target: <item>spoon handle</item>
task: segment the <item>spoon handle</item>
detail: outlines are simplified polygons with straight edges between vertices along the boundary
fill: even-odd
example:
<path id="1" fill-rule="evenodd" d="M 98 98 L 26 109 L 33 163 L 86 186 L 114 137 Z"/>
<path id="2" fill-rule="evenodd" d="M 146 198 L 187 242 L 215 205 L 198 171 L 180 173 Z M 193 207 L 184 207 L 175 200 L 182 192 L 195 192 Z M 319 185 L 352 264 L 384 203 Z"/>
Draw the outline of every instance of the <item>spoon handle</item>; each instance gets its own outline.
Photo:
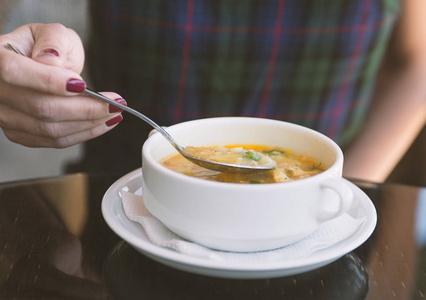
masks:
<path id="1" fill-rule="evenodd" d="M 179 152 L 181 150 L 177 145 L 172 137 L 163 128 L 146 116 L 139 112 L 125 105 L 119 103 L 109 98 L 104 96 L 101 94 L 86 88 L 87 89 L 82 93 L 90 96 L 108 103 L 121 109 L 127 112 L 132 114 L 137 117 L 143 120 L 150 125 L 164 136 Z"/>
<path id="2" fill-rule="evenodd" d="M 163 128 L 147 117 L 141 113 L 129 107 L 116 102 L 113 100 L 98 93 L 86 88 L 83 93 L 90 96 L 108 103 L 121 109 L 134 115 L 139 118 L 140 118 L 150 125 L 159 132 L 181 153 L 184 150 L 179 146 L 178 146 L 172 137 Z M 6 49 L 16 53 L 20 55 L 25 56 L 25 55 L 11 44 L 7 43 L 5 46 Z"/>
<path id="3" fill-rule="evenodd" d="M 161 133 L 175 148 L 178 148 L 175 142 L 167 132 L 160 126 L 150 119 L 144 115 L 133 109 L 129 107 L 116 102 L 113 100 L 87 88 L 83 93 L 90 96 L 98 99 L 108 103 L 119 108 L 136 116 L 140 118 L 150 125 L 155 129 Z M 11 44 L 7 43 L 5 46 L 5 48 L 16 53 L 20 55 L 25 56 L 25 55 Z"/>
<path id="4" fill-rule="evenodd" d="M 14 52 L 20 55 L 25 56 L 23 53 L 13 46 L 10 44 L 8 42 L 5 46 L 6 49 Z"/>

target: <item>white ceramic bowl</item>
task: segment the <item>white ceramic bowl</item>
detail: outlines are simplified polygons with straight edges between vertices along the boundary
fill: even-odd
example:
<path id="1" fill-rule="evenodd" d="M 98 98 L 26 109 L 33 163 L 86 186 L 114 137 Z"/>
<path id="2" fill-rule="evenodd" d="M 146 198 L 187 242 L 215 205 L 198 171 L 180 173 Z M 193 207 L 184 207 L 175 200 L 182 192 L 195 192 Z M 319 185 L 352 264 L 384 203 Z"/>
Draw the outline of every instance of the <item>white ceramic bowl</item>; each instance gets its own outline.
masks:
<path id="1" fill-rule="evenodd" d="M 183 238 L 214 249 L 243 252 L 268 250 L 280 247 L 299 241 L 316 230 L 322 222 L 338 216 L 351 208 L 353 198 L 351 190 L 342 180 L 343 155 L 337 144 L 327 137 L 317 132 L 301 126 L 285 122 L 266 119 L 238 117 L 227 117 L 195 120 L 168 127 L 170 133 L 181 146 L 210 146 L 240 144 L 252 144 L 279 147 L 312 157 L 321 162 L 327 169 L 323 172 L 312 177 L 291 182 L 252 185 L 209 181 L 180 174 L 161 165 L 157 162 L 177 151 L 158 133 L 151 136 L 145 143 L 142 150 L 143 195 L 146 208 L 167 227 Z M 337 204 L 334 209 L 329 207 L 332 203 Z"/>

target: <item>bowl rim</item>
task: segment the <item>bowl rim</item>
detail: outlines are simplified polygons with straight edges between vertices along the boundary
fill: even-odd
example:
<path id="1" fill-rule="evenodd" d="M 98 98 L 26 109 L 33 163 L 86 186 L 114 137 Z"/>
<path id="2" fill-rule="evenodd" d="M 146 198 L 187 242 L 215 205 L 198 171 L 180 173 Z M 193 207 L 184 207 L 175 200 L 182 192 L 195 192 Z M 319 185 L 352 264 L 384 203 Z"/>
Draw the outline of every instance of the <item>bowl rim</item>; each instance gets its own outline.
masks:
<path id="1" fill-rule="evenodd" d="M 144 143 L 142 147 L 142 161 L 143 159 L 142 170 L 145 163 L 150 163 L 156 172 L 160 172 L 175 179 L 185 183 L 202 185 L 206 187 L 215 187 L 223 189 L 260 190 L 282 189 L 287 187 L 289 188 L 301 185 L 304 185 L 324 180 L 330 177 L 330 173 L 336 172 L 340 164 L 343 166 L 343 153 L 340 147 L 332 139 L 321 133 L 307 127 L 292 123 L 273 119 L 250 117 L 214 117 L 187 121 L 167 127 L 168 132 L 172 133 L 176 130 L 185 129 L 185 127 L 201 122 L 210 122 L 228 120 L 232 120 L 256 122 L 273 122 L 277 124 L 282 123 L 288 126 L 304 130 L 311 134 L 318 136 L 331 145 L 335 152 L 336 158 L 333 164 L 328 168 L 322 172 L 313 176 L 289 182 L 276 183 L 249 184 L 213 181 L 186 175 L 169 169 L 158 162 L 151 154 L 149 150 L 152 144 L 163 137 L 160 133 L 155 133 L 148 138 Z"/>

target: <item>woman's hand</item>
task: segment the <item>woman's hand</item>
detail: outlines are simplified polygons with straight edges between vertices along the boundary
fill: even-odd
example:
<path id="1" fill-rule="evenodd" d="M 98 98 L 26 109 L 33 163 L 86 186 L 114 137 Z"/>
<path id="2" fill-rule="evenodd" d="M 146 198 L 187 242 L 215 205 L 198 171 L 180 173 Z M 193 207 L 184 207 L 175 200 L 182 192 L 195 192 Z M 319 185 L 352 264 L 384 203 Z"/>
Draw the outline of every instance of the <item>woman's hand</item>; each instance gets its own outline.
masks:
<path id="1" fill-rule="evenodd" d="M 0 36 L 0 126 L 10 141 L 31 147 L 44 147 L 63 148 L 77 144 L 96 137 L 110 130 L 122 120 L 121 111 L 103 102 L 79 94 L 85 90 L 85 83 L 79 75 L 83 68 L 84 60 L 84 50 L 80 39 L 74 31 L 59 24 L 29 24 L 21 27 L 8 34 Z M 125 104 L 124 100 L 117 94 L 109 92 L 103 95 Z M 26 56 L 22 56 L 4 48 L 7 43 L 12 45 Z"/>

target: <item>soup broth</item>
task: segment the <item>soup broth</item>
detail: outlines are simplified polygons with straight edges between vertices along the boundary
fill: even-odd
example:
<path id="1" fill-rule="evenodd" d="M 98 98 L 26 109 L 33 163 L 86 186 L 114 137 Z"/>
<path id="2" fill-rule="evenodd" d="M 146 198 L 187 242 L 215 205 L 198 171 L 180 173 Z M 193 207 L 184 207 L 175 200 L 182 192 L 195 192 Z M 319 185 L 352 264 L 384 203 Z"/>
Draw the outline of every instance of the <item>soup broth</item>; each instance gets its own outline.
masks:
<path id="1" fill-rule="evenodd" d="M 213 160 L 231 163 L 235 163 L 237 159 L 239 164 L 254 165 L 259 163 L 276 165 L 275 169 L 263 172 L 245 173 L 222 173 L 206 169 L 192 163 L 179 154 L 172 155 L 160 161 L 163 166 L 180 173 L 190 176 L 214 181 L 238 183 L 252 183 L 250 184 L 287 182 L 309 177 L 325 171 L 321 163 L 310 157 L 294 153 L 290 150 L 256 145 L 233 145 L 224 147 L 220 146 L 216 147 L 202 147 L 198 148 L 187 147 L 186 151 L 193 155 Z"/>

